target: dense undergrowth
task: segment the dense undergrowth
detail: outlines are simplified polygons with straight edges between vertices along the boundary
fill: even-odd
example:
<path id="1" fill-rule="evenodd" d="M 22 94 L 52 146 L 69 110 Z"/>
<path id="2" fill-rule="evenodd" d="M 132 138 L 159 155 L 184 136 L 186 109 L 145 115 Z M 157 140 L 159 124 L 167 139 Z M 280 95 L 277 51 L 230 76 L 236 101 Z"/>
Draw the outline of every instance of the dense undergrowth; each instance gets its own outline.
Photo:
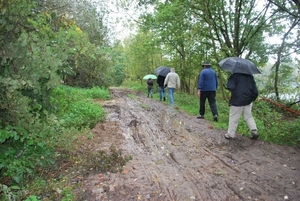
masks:
<path id="1" fill-rule="evenodd" d="M 41 111 L 45 117 L 36 118 L 27 128 L 15 126 L 6 126 L 6 128 L 1 130 L 0 141 L 1 145 L 0 150 L 1 154 L 0 159 L 0 201 L 21 200 L 39 200 L 44 195 L 44 200 L 75 200 L 71 188 L 60 181 L 64 180 L 63 175 L 56 175 L 49 181 L 49 176 L 61 165 L 59 161 L 66 161 L 66 164 L 74 164 L 78 161 L 83 161 L 87 169 L 95 166 L 88 158 L 99 158 L 104 161 L 103 166 L 96 168 L 106 170 L 118 169 L 124 165 L 128 158 L 124 158 L 118 149 L 112 146 L 109 153 L 101 151 L 87 155 L 82 160 L 82 156 L 74 151 L 74 141 L 80 136 L 84 135 L 88 139 L 93 137 L 89 131 L 94 126 L 105 119 L 105 114 L 103 108 L 98 104 L 93 103 L 95 99 L 106 100 L 111 98 L 108 90 L 95 87 L 88 89 L 84 89 L 65 86 L 61 86 L 53 90 L 50 100 L 51 104 L 51 109 Z M 53 189 L 60 189 L 59 198 Z"/>
<path id="2" fill-rule="evenodd" d="M 67 172 L 61 172 L 61 174 L 57 174 L 57 168 L 64 166 L 74 166 L 74 172 L 84 169 L 96 168 L 105 171 L 121 171 L 122 167 L 127 161 L 131 159 L 130 156 L 123 156 L 120 150 L 112 145 L 109 153 L 102 151 L 94 153 L 77 153 L 74 148 L 74 142 L 79 136 L 83 136 L 87 139 L 92 139 L 93 137 L 89 130 L 94 127 L 96 123 L 103 121 L 106 117 L 103 108 L 98 104 L 96 104 L 92 101 L 96 99 L 105 100 L 110 99 L 109 90 L 96 87 L 89 89 L 84 89 L 62 86 L 55 89 L 51 95 L 51 110 L 44 111 L 46 118 L 42 119 L 36 119 L 28 129 L 9 126 L 2 130 L 0 139 L 1 144 L 0 169 L 1 174 L 0 181 L 0 201 L 21 200 L 31 201 L 46 200 L 75 200 L 75 196 L 73 191 L 77 184 L 73 185 L 66 185 L 67 181 L 71 180 L 72 175 Z M 300 146 L 300 117 L 283 110 L 275 107 L 269 103 L 258 99 L 253 104 L 253 114 L 259 130 L 260 140 L 281 145 L 294 146 Z M 176 105 L 189 114 L 196 117 L 199 110 L 199 100 L 197 95 L 187 95 L 177 90 L 175 94 L 175 101 Z M 219 122 L 212 122 L 216 129 L 227 129 L 229 111 L 228 102 L 217 95 L 217 103 L 219 114 Z M 246 136 L 250 136 L 247 126 L 241 117 L 238 128 L 238 132 Z M 144 84 L 130 83 L 126 87 L 146 93 L 146 88 Z M 206 107 L 206 119 L 211 120 L 213 119 L 207 102 Z M 155 89 L 153 99 L 159 100 L 159 95 Z M 98 164 L 103 164 L 95 167 L 94 159 L 101 160 Z M 165 104 L 169 104 L 166 100 Z M 78 164 L 82 164 L 80 168 Z"/>

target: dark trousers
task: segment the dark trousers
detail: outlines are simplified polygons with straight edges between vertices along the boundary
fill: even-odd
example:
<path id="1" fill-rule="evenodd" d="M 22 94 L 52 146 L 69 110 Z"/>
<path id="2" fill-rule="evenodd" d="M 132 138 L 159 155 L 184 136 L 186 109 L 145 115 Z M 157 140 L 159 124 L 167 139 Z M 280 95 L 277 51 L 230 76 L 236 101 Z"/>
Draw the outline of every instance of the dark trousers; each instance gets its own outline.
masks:
<path id="1" fill-rule="evenodd" d="M 202 116 L 204 116 L 205 112 L 205 104 L 207 98 L 208 100 L 212 114 L 214 115 L 212 116 L 218 115 L 216 101 L 216 91 L 201 91 L 200 100 L 200 107 L 199 114 Z"/>

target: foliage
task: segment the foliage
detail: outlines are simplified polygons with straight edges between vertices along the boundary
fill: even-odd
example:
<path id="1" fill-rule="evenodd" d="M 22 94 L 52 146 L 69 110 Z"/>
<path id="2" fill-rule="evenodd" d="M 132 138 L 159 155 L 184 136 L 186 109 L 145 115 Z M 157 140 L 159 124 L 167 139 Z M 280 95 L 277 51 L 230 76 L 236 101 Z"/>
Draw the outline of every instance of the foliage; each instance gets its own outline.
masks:
<path id="1" fill-rule="evenodd" d="M 141 33 L 151 38 L 147 39 L 154 42 L 148 44 L 162 53 L 162 60 L 160 66 L 168 61 L 169 66 L 175 67 L 181 78 L 181 90 L 188 93 L 194 93 L 196 89 L 197 76 L 201 70 L 200 65 L 205 60 L 210 60 L 214 69 L 218 71 L 219 78 L 221 83 L 220 88 L 223 89 L 223 78 L 226 73 L 222 72 L 218 66 L 218 62 L 225 57 L 232 56 L 241 56 L 252 59 L 255 63 L 265 63 L 267 58 L 265 54 L 267 45 L 264 41 L 264 31 L 269 30 L 268 24 L 266 18 L 268 7 L 264 7 L 260 13 L 256 5 L 257 1 L 253 0 L 249 1 L 206 1 L 188 1 L 178 0 L 164 2 L 156 1 L 154 4 L 154 12 L 146 14 L 141 16 L 142 26 L 140 26 L 140 31 L 136 38 L 142 38 Z M 131 47 L 131 49 L 136 49 L 145 41 L 136 39 L 140 43 Z M 143 55 L 143 53 L 134 56 Z"/>
<path id="2" fill-rule="evenodd" d="M 126 48 L 124 48 L 124 54 L 126 59 L 125 68 L 124 70 L 127 76 L 126 79 L 143 81 L 142 80 L 143 77 L 148 74 L 153 74 L 154 70 L 163 62 L 163 60 L 160 55 L 161 55 L 161 51 L 152 40 L 153 40 L 153 36 L 150 32 L 149 34 L 145 34 L 137 34 L 134 38 L 126 40 Z"/>
<path id="3" fill-rule="evenodd" d="M 27 201 L 38 201 L 40 200 L 36 197 L 38 196 L 29 196 L 29 197 L 24 200 Z"/>
<path id="4" fill-rule="evenodd" d="M 35 1 L 31 2 L 23 0 L 19 2 L 10 0 L 4 3 L 2 9 L 1 32 L 0 43 L 4 50 L 0 52 L 1 92 L 0 101 L 1 109 L 1 122 L 3 126 L 10 124 L 14 125 L 19 124 L 21 118 L 32 119 L 31 115 L 46 118 L 45 111 L 49 110 L 49 99 L 51 92 L 56 86 L 60 85 L 61 80 L 74 86 L 108 86 L 109 82 L 105 75 L 108 63 L 106 58 L 106 52 L 104 47 L 96 46 L 90 43 L 87 35 L 77 26 L 75 21 L 67 17 L 69 15 L 47 10 L 48 7 L 41 8 L 36 5 Z"/>
<path id="5" fill-rule="evenodd" d="M 90 89 L 86 89 L 74 88 L 66 86 L 61 86 L 54 89 L 50 99 L 51 107 L 54 113 L 45 112 L 45 119 L 40 119 L 37 117 L 31 117 L 30 120 L 32 120 L 25 128 L 25 123 L 21 125 L 15 126 L 10 125 L 0 130 L 0 141 L 1 145 L 0 150 L 2 154 L 0 156 L 0 169 L 1 175 L 0 180 L 10 184 L 18 183 L 21 186 L 29 180 L 35 177 L 38 172 L 42 169 L 51 166 L 57 160 L 55 152 L 58 149 L 70 149 L 73 141 L 80 129 L 87 127 L 92 127 L 100 121 L 104 120 L 105 116 L 103 109 L 92 100 L 106 100 L 110 98 L 108 91 L 97 87 Z M 8 187 L 5 191 L 9 191 L 8 194 L 14 190 Z M 25 118 L 20 121 L 29 121 Z M 4 193 L 4 188 L 0 192 Z"/>
<path id="6" fill-rule="evenodd" d="M 0 170 L 2 175 L 6 177 L 11 178 L 14 182 L 19 183 L 23 182 L 27 178 L 34 176 L 34 169 L 38 167 L 44 167 L 54 162 L 53 156 L 53 150 L 52 146 L 48 146 L 47 142 L 51 137 L 57 130 L 56 123 L 50 120 L 47 125 L 43 122 L 37 120 L 26 127 L 18 126 L 8 126 L 5 128 L 0 130 L 1 136 L 1 150 L 0 165 Z"/>
<path id="7" fill-rule="evenodd" d="M 76 33 L 72 33 L 73 39 L 72 43 L 68 43 L 71 51 L 70 51 L 67 59 L 59 69 L 58 72 L 65 84 L 72 86 L 88 87 L 99 86 L 104 86 L 106 87 L 110 85 L 109 74 L 109 67 L 110 63 L 108 59 L 109 54 L 107 29 L 103 24 L 105 13 L 107 12 L 104 6 L 99 2 L 94 2 L 87 0 L 80 1 L 70 0 L 47 0 L 38 2 L 38 10 L 41 12 L 50 12 L 55 29 L 56 30 L 62 29 L 63 25 L 72 25 L 76 26 Z M 66 52 L 67 48 L 62 48 L 62 52 Z"/>
<path id="8" fill-rule="evenodd" d="M 96 87 L 89 89 L 74 88 L 66 86 L 62 86 L 53 90 L 52 99 L 52 105 L 54 109 L 53 112 L 57 115 L 60 120 L 61 126 L 68 128 L 77 128 L 79 129 L 87 127 L 87 128 L 91 128 L 98 122 L 104 120 L 105 116 L 103 109 L 97 104 L 93 104 L 93 99 L 97 99 L 106 100 L 110 98 L 108 91 L 100 88 Z"/>
<path id="9" fill-rule="evenodd" d="M 133 58 L 127 58 L 127 54 L 125 52 L 126 50 L 119 44 L 115 44 L 110 54 L 111 56 L 111 67 L 110 71 L 111 77 L 111 83 L 115 86 L 120 86 L 123 82 L 126 76 L 126 71 L 125 73 L 126 67 L 126 66 L 131 64 L 131 59 Z"/>
<path id="10" fill-rule="evenodd" d="M 141 16 L 143 23 L 143 27 L 141 27 L 141 32 L 151 38 L 149 45 L 157 49 L 156 52 L 160 54 L 160 60 L 156 59 L 159 63 L 156 67 L 165 65 L 166 66 L 174 67 L 181 77 L 181 90 L 189 93 L 195 90 L 194 86 L 196 81 L 197 75 L 195 76 L 199 71 L 199 64 L 205 60 L 205 56 L 208 48 L 204 43 L 200 45 L 199 41 L 205 40 L 199 34 L 198 28 L 195 24 L 195 20 L 194 13 L 189 6 L 186 1 L 177 0 L 175 1 L 170 1 L 163 3 L 159 1 L 156 5 L 154 14 L 150 14 Z"/>
<path id="11" fill-rule="evenodd" d="M 0 200 L 3 201 L 14 201 L 18 199 L 18 198 L 21 194 L 19 190 L 21 189 L 17 186 L 11 186 L 9 187 L 5 185 L 1 184 L 0 185 L 0 195 L 2 195 L 2 197 L 0 197 Z"/>
<path id="12" fill-rule="evenodd" d="M 254 111 L 255 117 L 258 119 L 257 124 L 258 128 L 263 129 L 260 133 L 260 138 L 265 141 L 283 145 L 298 146 L 300 141 L 299 130 L 299 125 L 300 118 L 296 116 L 291 116 L 286 112 L 280 110 L 272 105 L 268 105 L 268 103 L 260 101 L 258 101 L 254 107 L 258 107 Z"/>
<path id="13" fill-rule="evenodd" d="M 297 54 L 300 51 L 299 46 L 299 36 L 300 38 L 299 31 L 300 25 L 299 27 L 300 17 L 300 6 L 299 1 L 290 1 L 284 2 L 276 0 L 270 2 L 273 7 L 273 12 L 277 18 L 274 22 L 274 30 L 270 31 L 270 36 L 275 36 L 281 38 L 281 40 L 274 43 L 273 47 L 270 52 L 274 55 L 275 59 L 273 70 L 274 75 L 273 78 L 274 82 L 273 93 L 275 93 L 277 100 L 280 100 L 280 94 L 281 78 L 279 74 L 280 70 L 285 68 L 286 63 L 292 61 L 293 59 L 296 60 L 295 57 L 297 58 Z"/>

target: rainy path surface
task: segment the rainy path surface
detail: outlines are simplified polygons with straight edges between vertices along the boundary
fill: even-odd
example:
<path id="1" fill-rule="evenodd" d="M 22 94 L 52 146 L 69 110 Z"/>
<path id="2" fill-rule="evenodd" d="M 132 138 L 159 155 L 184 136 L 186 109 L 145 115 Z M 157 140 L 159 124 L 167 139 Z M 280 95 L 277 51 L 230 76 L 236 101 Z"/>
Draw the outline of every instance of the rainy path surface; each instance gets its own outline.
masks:
<path id="1" fill-rule="evenodd" d="M 107 113 L 107 119 L 104 123 L 100 123 L 92 130 L 98 145 L 95 149 L 107 148 L 112 144 L 116 145 L 125 154 L 131 155 L 133 159 L 126 164 L 122 173 L 103 173 L 103 178 L 99 179 L 99 173 L 87 177 L 82 187 L 86 193 L 85 201 L 102 201 L 110 200 L 114 201 L 131 200 L 176 201 L 199 201 L 262 200 L 267 201 L 300 200 L 300 153 L 299 149 L 268 144 L 261 141 L 253 141 L 245 137 L 238 136 L 236 140 L 227 141 L 223 136 L 226 131 L 214 129 L 213 125 L 207 120 L 200 120 L 188 115 L 176 108 L 171 108 L 166 104 L 155 99 L 147 98 L 144 94 L 124 89 L 111 88 L 113 99 L 102 103 Z"/>

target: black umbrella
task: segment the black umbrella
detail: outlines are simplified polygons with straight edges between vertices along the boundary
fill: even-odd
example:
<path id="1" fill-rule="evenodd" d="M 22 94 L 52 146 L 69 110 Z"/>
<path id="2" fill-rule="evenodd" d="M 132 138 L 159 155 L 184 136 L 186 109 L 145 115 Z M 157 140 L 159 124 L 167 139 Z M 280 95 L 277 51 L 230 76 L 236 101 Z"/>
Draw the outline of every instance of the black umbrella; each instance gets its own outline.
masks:
<path id="1" fill-rule="evenodd" d="M 249 60 L 237 57 L 228 57 L 219 62 L 220 67 L 225 70 L 227 70 L 232 73 L 237 73 L 248 74 L 252 75 L 253 74 L 261 74 L 261 73 L 255 65 L 254 63 Z"/>
<path id="2" fill-rule="evenodd" d="M 159 74 L 157 75 L 165 76 L 165 78 L 170 71 L 170 68 L 165 66 L 161 66 L 155 69 L 155 73 Z"/>

